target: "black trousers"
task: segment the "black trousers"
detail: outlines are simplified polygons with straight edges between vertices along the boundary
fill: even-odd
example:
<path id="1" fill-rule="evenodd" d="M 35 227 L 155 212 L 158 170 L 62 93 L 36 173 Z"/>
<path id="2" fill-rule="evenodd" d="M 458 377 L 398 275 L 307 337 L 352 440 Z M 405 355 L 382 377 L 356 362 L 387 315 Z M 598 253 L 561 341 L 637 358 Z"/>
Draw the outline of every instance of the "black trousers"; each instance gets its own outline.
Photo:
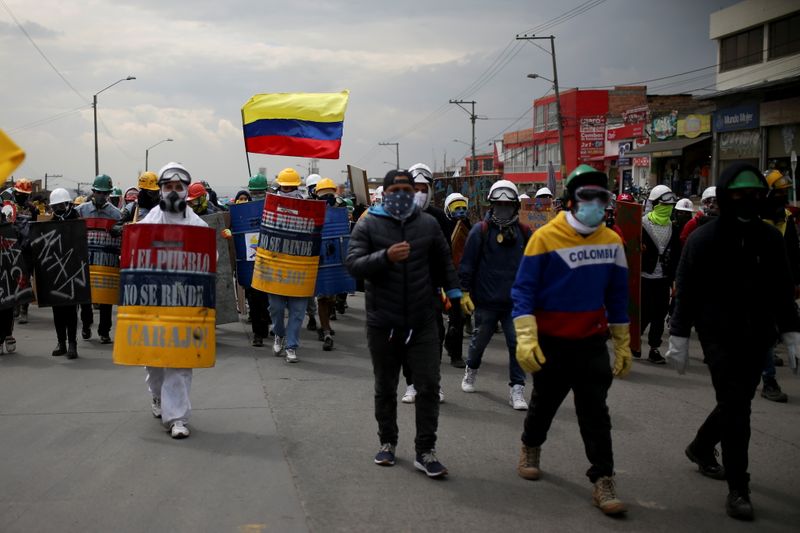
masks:
<path id="1" fill-rule="evenodd" d="M 77 343 L 77 329 L 78 317 L 76 305 L 68 305 L 66 306 L 53 306 L 52 311 L 57 337 L 58 344 Z"/>
<path id="2" fill-rule="evenodd" d="M 251 323 L 253 335 L 263 338 L 267 338 L 269 334 L 269 326 L 271 323 L 269 312 L 269 303 L 267 293 L 251 288 L 245 288 L 245 294 L 250 311 Z"/>
<path id="3" fill-rule="evenodd" d="M 645 329 L 650 326 L 648 334 L 648 345 L 652 348 L 659 348 L 662 343 L 662 338 L 665 326 L 665 322 L 669 307 L 671 288 L 671 283 L 667 278 L 655 279 L 643 278 L 641 280 L 641 332 L 644 333 Z"/>
<path id="4" fill-rule="evenodd" d="M 12 336 L 14 324 L 14 307 L 11 308 L 0 310 L 0 343 L 7 337 Z"/>
<path id="5" fill-rule="evenodd" d="M 438 393 L 440 377 L 439 337 L 434 325 L 429 323 L 419 329 L 408 331 L 367 327 L 367 338 L 373 364 L 375 395 L 375 417 L 378 424 L 378 434 L 381 443 L 397 444 L 398 438 L 397 413 L 397 391 L 401 366 L 407 365 L 417 392 L 415 403 L 416 430 L 415 447 L 417 453 L 427 452 L 435 447 L 439 410 Z"/>
<path id="6" fill-rule="evenodd" d="M 110 336 L 110 331 L 112 323 L 112 304 L 99 304 L 99 315 L 98 336 Z M 80 317 L 84 329 L 89 329 L 93 323 L 93 309 L 92 304 L 81 304 L 81 310 Z"/>
<path id="7" fill-rule="evenodd" d="M 443 346 L 445 342 L 445 331 L 443 315 L 443 306 L 440 299 L 437 297 L 434 304 L 435 308 L 435 312 L 436 330 L 438 334 L 438 345 L 439 361 L 441 362 L 443 351 Z M 411 370 L 406 363 L 403 363 L 402 370 L 407 385 L 411 385 L 414 384 Z"/>
<path id="8" fill-rule="evenodd" d="M 764 348 L 728 347 L 712 342 L 701 342 L 705 358 L 708 363 L 717 404 L 699 429 L 693 443 L 695 450 L 704 455 L 712 454 L 715 446 L 721 442 L 722 458 L 730 490 L 746 490 L 749 484 L 748 463 L 748 453 L 750 434 L 751 403 L 760 380 L 764 364 L 764 357 L 756 354 L 765 354 Z"/>
<path id="9" fill-rule="evenodd" d="M 448 312 L 448 321 L 447 330 L 445 336 L 444 345 L 451 359 L 455 360 L 459 359 L 463 359 L 463 340 L 464 320 L 460 305 L 460 299 L 454 299 L 450 310 Z"/>
<path id="10" fill-rule="evenodd" d="M 540 345 L 547 360 L 540 371 L 533 375 L 534 389 L 529 409 L 525 419 L 522 441 L 526 446 L 537 447 L 544 443 L 553 419 L 559 407 L 569 392 L 573 391 L 575 409 L 586 455 L 591 465 L 586 474 L 593 483 L 599 478 L 613 475 L 613 456 L 611 436 L 611 422 L 606 400 L 613 378 L 605 337 L 596 336 L 588 339 L 574 340 L 540 337 Z"/>

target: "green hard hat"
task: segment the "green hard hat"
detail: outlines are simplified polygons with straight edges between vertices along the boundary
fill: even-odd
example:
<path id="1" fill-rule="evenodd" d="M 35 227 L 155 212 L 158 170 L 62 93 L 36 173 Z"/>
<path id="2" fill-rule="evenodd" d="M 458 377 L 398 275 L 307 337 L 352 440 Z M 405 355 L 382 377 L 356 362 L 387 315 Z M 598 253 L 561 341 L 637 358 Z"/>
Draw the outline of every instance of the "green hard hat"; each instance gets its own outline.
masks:
<path id="1" fill-rule="evenodd" d="M 112 179 L 107 175 L 103 174 L 97 176 L 94 180 L 92 186 L 92 191 L 103 192 L 112 192 Z"/>
<path id="2" fill-rule="evenodd" d="M 117 197 L 122 196 L 122 192 L 120 188 L 114 187 L 110 195 L 111 196 Z"/>
<path id="3" fill-rule="evenodd" d="M 568 190 L 573 191 L 581 186 L 590 185 L 595 185 L 607 188 L 608 180 L 606 174 L 587 164 L 581 164 L 572 171 L 568 176 L 565 182 L 565 186 Z"/>
<path id="4" fill-rule="evenodd" d="M 737 175 L 732 181 L 728 188 L 729 190 L 740 189 L 748 189 L 755 188 L 766 189 L 766 187 L 763 180 L 751 170 L 744 170 Z"/>
<path id="5" fill-rule="evenodd" d="M 262 174 L 258 174 L 252 176 L 249 181 L 248 186 L 249 191 L 263 191 L 267 189 L 267 181 L 266 177 Z"/>

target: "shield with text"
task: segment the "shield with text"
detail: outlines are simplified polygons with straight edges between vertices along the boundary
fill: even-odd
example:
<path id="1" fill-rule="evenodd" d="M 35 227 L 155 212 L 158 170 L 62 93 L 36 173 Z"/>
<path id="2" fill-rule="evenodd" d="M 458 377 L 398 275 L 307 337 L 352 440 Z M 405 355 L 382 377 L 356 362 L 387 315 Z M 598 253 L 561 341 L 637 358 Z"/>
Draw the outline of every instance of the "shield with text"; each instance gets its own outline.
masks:
<path id="1" fill-rule="evenodd" d="M 87 242 L 89 257 L 89 266 L 92 303 L 115 305 L 119 299 L 119 270 L 121 237 L 115 237 L 111 235 L 110 231 L 117 221 L 112 219 L 98 218 L 85 218 L 87 230 Z"/>

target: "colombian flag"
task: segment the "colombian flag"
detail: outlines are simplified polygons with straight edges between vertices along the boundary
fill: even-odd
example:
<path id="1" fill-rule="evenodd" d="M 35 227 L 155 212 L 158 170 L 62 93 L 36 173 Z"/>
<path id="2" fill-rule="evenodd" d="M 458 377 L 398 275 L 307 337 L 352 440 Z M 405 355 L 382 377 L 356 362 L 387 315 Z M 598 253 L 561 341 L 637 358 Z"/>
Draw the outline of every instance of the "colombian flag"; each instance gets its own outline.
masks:
<path id="1" fill-rule="evenodd" d="M 343 122 L 350 92 L 346 90 L 339 93 L 279 93 L 254 95 L 242 108 L 242 116 L 246 151 L 254 153 L 333 159 L 338 159 L 343 131 Z"/>

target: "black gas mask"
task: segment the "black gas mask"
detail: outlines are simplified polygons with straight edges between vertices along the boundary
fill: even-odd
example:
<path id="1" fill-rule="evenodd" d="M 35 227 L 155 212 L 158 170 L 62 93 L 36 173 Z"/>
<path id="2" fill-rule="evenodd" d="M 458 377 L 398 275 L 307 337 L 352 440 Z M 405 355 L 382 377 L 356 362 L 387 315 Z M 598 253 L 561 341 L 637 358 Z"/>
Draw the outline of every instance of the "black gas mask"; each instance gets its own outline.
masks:
<path id="1" fill-rule="evenodd" d="M 174 190 L 165 195 L 162 193 L 161 199 L 159 205 L 162 211 L 174 213 L 184 213 L 187 207 L 187 203 L 185 199 L 185 193 L 183 196 Z"/>

